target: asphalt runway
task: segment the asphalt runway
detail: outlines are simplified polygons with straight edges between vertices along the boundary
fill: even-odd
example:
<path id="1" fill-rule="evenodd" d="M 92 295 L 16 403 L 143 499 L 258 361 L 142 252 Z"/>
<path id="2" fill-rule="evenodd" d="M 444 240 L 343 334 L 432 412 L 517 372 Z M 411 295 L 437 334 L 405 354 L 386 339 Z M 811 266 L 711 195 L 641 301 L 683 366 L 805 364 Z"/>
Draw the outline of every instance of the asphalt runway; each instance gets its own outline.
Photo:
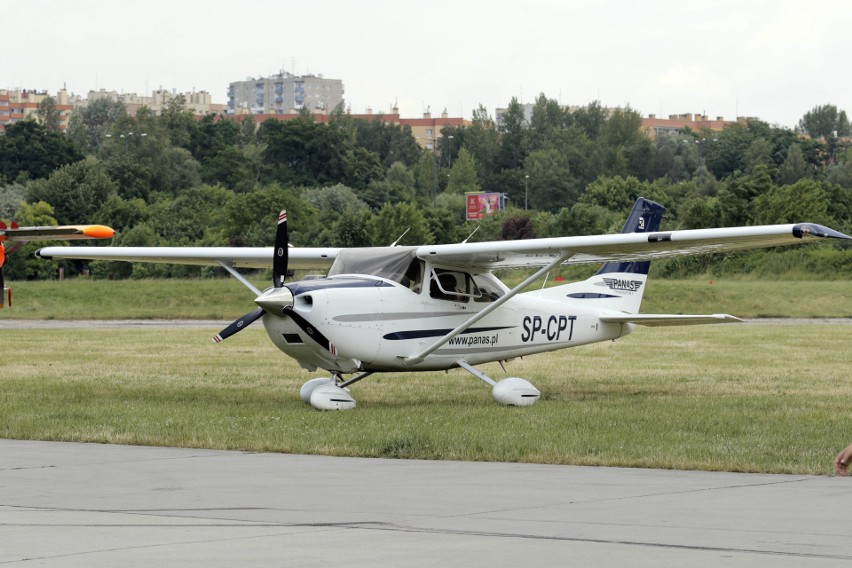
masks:
<path id="1" fill-rule="evenodd" d="M 387 460 L 70 443 L 0 440 L 0 565 L 61 567 L 212 566 L 402 566 L 460 566 L 471 567 L 534 566 L 659 567 L 846 566 L 852 558 L 852 478 L 650 470 L 521 464 Z"/>

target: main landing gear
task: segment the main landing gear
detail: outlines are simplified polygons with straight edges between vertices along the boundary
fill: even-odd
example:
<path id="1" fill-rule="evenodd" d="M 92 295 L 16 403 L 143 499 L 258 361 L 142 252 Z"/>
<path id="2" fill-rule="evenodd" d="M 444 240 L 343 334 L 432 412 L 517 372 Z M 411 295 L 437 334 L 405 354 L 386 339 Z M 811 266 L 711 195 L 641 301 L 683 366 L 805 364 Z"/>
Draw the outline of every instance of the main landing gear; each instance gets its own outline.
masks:
<path id="1" fill-rule="evenodd" d="M 462 360 L 459 360 L 457 365 L 488 384 L 492 386 L 492 395 L 496 402 L 502 405 L 515 406 L 529 406 L 535 403 L 540 397 L 540 392 L 528 381 L 524 379 L 516 377 L 511 377 L 503 379 L 499 381 L 495 381 L 474 367 Z"/>
<path id="2" fill-rule="evenodd" d="M 339 372 L 332 372 L 332 376 L 328 378 L 315 378 L 305 383 L 300 390 L 300 399 L 304 402 L 319 410 L 347 410 L 355 408 L 356 402 L 347 387 L 352 384 L 372 374 L 372 372 L 363 372 L 345 381 Z M 496 402 L 502 405 L 515 406 L 529 406 L 535 403 L 540 397 L 540 392 L 527 380 L 515 377 L 506 378 L 499 381 L 495 381 L 474 367 L 463 361 L 457 361 L 457 365 L 488 384 L 492 387 L 492 395 Z"/>

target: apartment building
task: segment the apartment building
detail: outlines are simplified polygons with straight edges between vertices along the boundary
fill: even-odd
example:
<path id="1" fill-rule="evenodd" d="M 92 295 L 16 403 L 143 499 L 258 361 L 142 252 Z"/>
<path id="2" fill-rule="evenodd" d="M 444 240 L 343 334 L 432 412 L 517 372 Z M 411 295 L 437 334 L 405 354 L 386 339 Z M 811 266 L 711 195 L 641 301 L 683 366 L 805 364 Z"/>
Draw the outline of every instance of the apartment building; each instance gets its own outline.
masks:
<path id="1" fill-rule="evenodd" d="M 714 119 L 709 119 L 707 115 L 687 113 L 686 114 L 672 115 L 665 119 L 656 117 L 656 115 L 652 114 L 642 120 L 641 128 L 643 133 L 650 138 L 653 139 L 660 135 L 665 135 L 676 134 L 687 127 L 695 131 L 707 130 L 721 132 L 726 126 L 737 123 L 737 121 L 726 121 L 723 116 L 718 116 Z M 739 118 L 738 121 L 746 121 L 748 118 Z"/>
<path id="2" fill-rule="evenodd" d="M 338 79 L 327 79 L 320 75 L 307 75 L 297 76 L 282 70 L 277 74 L 270 77 L 250 78 L 244 81 L 230 83 L 228 93 L 227 114 L 238 114 L 268 115 L 295 114 L 305 108 L 313 113 L 328 113 L 343 101 L 344 90 L 342 81 Z"/>
<path id="3" fill-rule="evenodd" d="M 50 95 L 45 91 L 38 92 L 36 91 L 15 89 L 17 90 L 0 90 L 0 133 L 8 126 L 27 119 L 37 119 L 37 110 L 40 103 L 49 96 L 53 96 L 59 115 L 59 128 L 64 131 L 67 127 L 68 119 L 73 109 L 71 98 L 65 89 L 60 90 L 56 95 Z"/>
<path id="4" fill-rule="evenodd" d="M 144 106 L 151 110 L 154 114 L 158 115 L 169 105 L 171 101 L 179 96 L 183 96 L 186 108 L 197 116 L 204 116 L 210 113 L 218 114 L 225 111 L 225 104 L 213 104 L 211 94 L 205 91 L 179 93 L 175 90 L 170 91 L 162 89 L 154 90 L 150 96 L 137 95 L 136 93 L 122 93 L 101 89 L 97 91 L 89 91 L 85 100 L 80 100 L 77 106 L 83 106 L 98 99 L 107 98 L 114 101 L 121 101 L 127 109 L 128 114 L 134 116 Z"/>

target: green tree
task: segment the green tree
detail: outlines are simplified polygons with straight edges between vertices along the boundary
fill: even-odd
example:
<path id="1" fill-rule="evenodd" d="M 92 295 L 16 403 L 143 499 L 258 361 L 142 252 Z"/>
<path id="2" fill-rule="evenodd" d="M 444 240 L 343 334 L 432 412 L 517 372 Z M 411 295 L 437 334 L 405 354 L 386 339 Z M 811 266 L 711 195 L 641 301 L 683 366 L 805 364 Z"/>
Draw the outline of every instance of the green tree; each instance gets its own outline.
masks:
<path id="1" fill-rule="evenodd" d="M 803 178 L 808 177 L 810 169 L 804 158 L 801 148 L 798 144 L 794 144 L 789 147 L 787 157 L 779 169 L 779 180 L 780 184 L 785 185 L 792 184 Z"/>
<path id="2" fill-rule="evenodd" d="M 645 195 L 645 186 L 636 177 L 600 177 L 587 187 L 586 192 L 581 196 L 580 202 L 591 205 L 597 205 L 614 212 L 625 214 L 631 210 L 637 198 L 642 196 L 653 199 L 652 195 Z"/>
<path id="3" fill-rule="evenodd" d="M 586 106 L 576 110 L 573 114 L 573 119 L 576 125 L 582 129 L 588 137 L 593 139 L 597 138 L 607 119 L 606 115 L 606 111 L 601 105 L 599 101 L 594 101 Z"/>
<path id="4" fill-rule="evenodd" d="M 123 199 L 116 194 L 110 194 L 98 210 L 95 217 L 97 218 L 98 222 L 111 227 L 118 233 L 123 233 L 133 227 L 146 221 L 149 217 L 148 206 L 144 200 L 137 198 L 126 200 Z"/>
<path id="5" fill-rule="evenodd" d="M 183 190 L 175 197 L 161 195 L 159 200 L 149 206 L 149 218 L 157 221 L 153 227 L 162 239 L 163 243 L 173 246 L 206 245 L 226 245 L 226 236 L 221 233 L 221 212 L 231 203 L 234 193 L 220 186 L 201 185 Z"/>
<path id="6" fill-rule="evenodd" d="M 623 215 L 612 211 L 598 204 L 579 202 L 568 208 L 562 208 L 555 217 L 553 224 L 553 231 L 559 236 L 573 236 L 603 234 L 613 232 L 618 229 L 618 223 L 623 223 Z"/>
<path id="7" fill-rule="evenodd" d="M 499 128 L 501 139 L 498 157 L 498 164 L 501 169 L 513 169 L 521 167 L 526 156 L 525 128 L 526 124 L 523 107 L 514 96 L 502 117 L 502 122 Z"/>
<path id="8" fill-rule="evenodd" d="M 439 244 L 458 243 L 465 239 L 472 233 L 475 227 L 465 221 L 465 197 L 461 195 L 443 193 L 438 200 L 438 207 L 431 207 L 423 210 L 429 231 L 434 237 L 434 242 Z"/>
<path id="9" fill-rule="evenodd" d="M 852 148 L 848 148 L 838 164 L 836 164 L 828 170 L 827 178 L 830 182 L 838 185 L 848 190 L 852 189 Z"/>
<path id="10" fill-rule="evenodd" d="M 572 113 L 564 111 L 556 100 L 549 99 L 541 92 L 533 106 L 529 128 L 530 147 L 531 151 L 541 148 L 549 142 L 555 131 L 565 128 L 574 122 Z"/>
<path id="11" fill-rule="evenodd" d="M 347 161 L 350 157 L 352 146 L 343 132 L 303 118 L 284 122 L 272 119 L 263 122 L 258 136 L 261 142 L 265 144 L 264 158 L 268 168 L 270 179 L 285 184 L 310 186 L 332 184 L 347 181 Z"/>
<path id="12" fill-rule="evenodd" d="M 580 188 L 572 173 L 566 156 L 555 149 L 543 149 L 531 152 L 526 159 L 524 166 L 524 201 L 528 201 L 530 208 L 555 212 L 564 207 L 569 207 L 575 203 L 580 194 Z"/>
<path id="13" fill-rule="evenodd" d="M 773 147 L 770 141 L 762 137 L 754 140 L 747 149 L 743 161 L 746 174 L 754 172 L 757 167 L 762 166 L 768 168 L 772 171 L 775 167 L 775 163 L 772 155 L 773 151 Z"/>
<path id="14" fill-rule="evenodd" d="M 60 127 L 60 121 L 61 117 L 60 112 L 57 107 L 55 99 L 51 96 L 47 96 L 39 102 L 36 110 L 36 114 L 39 123 L 43 125 L 48 132 L 61 132 Z"/>
<path id="15" fill-rule="evenodd" d="M 366 247 L 370 246 L 370 234 L 368 228 L 372 216 L 368 210 L 344 210 L 332 226 L 332 241 L 330 246 L 345 247 Z"/>
<path id="16" fill-rule="evenodd" d="M 815 180 L 801 179 L 793 184 L 781 186 L 774 186 L 764 193 L 755 198 L 753 206 L 753 215 L 755 223 L 760 224 L 793 223 L 805 220 L 830 226 L 834 224 L 834 220 L 829 213 L 830 198 L 822 183 Z"/>
<path id="17" fill-rule="evenodd" d="M 417 163 L 414 167 L 412 172 L 414 176 L 415 188 L 415 194 L 417 202 L 422 205 L 432 205 L 437 196 L 437 166 L 432 151 L 422 151 L 421 156 Z"/>
<path id="18" fill-rule="evenodd" d="M 168 101 L 164 106 L 160 116 L 160 123 L 168 134 L 171 144 L 175 146 L 187 149 L 191 149 L 193 139 L 198 128 L 193 112 L 187 108 L 185 96 L 180 94 Z"/>
<path id="19" fill-rule="evenodd" d="M 496 168 L 497 158 L 500 148 L 499 136 L 495 124 L 483 106 L 479 106 L 473 113 L 471 126 L 460 127 L 457 134 L 461 144 L 472 156 L 476 165 L 478 180 L 485 191 L 495 191 L 500 190 L 496 183 Z"/>
<path id="20" fill-rule="evenodd" d="M 747 151 L 756 137 L 743 125 L 738 123 L 727 126 L 720 134 L 711 133 L 699 139 L 704 162 L 708 170 L 718 179 L 722 179 L 732 175 L 736 171 L 745 172 L 744 160 Z"/>
<path id="21" fill-rule="evenodd" d="M 674 136 L 661 136 L 656 139 L 655 163 L 657 164 L 656 177 L 665 177 L 674 182 L 679 182 L 691 179 L 693 172 L 698 171 L 698 145 L 693 135 L 680 133 Z M 665 156 L 669 156 L 668 162 Z"/>
<path id="22" fill-rule="evenodd" d="M 24 202 L 25 192 L 25 185 L 14 183 L 0 187 L 0 220 L 7 220 L 13 219 L 14 215 Z"/>
<path id="23" fill-rule="evenodd" d="M 398 203 L 396 204 L 386 204 L 378 214 L 372 217 L 369 223 L 369 232 L 371 236 L 371 241 L 374 246 L 387 246 L 396 241 L 405 233 L 404 237 L 400 240 L 399 245 L 427 245 L 433 243 L 434 237 L 429 231 L 426 221 L 422 213 L 413 206 L 406 203 Z"/>
<path id="24" fill-rule="evenodd" d="M 10 125 L 6 128 L 5 135 L 0 136 L 0 176 L 10 182 L 18 180 L 47 178 L 58 167 L 78 161 L 83 157 L 70 140 L 58 132 L 52 132 L 31 119 Z"/>
<path id="25" fill-rule="evenodd" d="M 62 224 L 89 223 L 97 222 L 96 213 L 109 197 L 117 193 L 117 184 L 111 179 L 103 165 L 95 157 L 89 157 L 81 161 L 63 166 L 52 173 L 48 179 L 30 181 L 27 186 L 27 201 L 31 203 L 41 201 L 51 204 L 57 220 Z"/>
<path id="26" fill-rule="evenodd" d="M 367 188 L 359 193 L 361 197 L 373 210 L 378 211 L 387 203 L 415 202 L 415 181 L 414 176 L 402 162 L 395 162 L 388 170 L 385 179 L 371 182 Z"/>
<path id="27" fill-rule="evenodd" d="M 601 171 L 609 175 L 632 175 L 642 179 L 650 179 L 653 174 L 653 144 L 641 131 L 641 115 L 629 107 L 613 110 L 601 129 L 598 139 L 598 149 Z"/>
<path id="28" fill-rule="evenodd" d="M 719 207 L 719 201 L 717 197 L 699 196 L 693 196 L 687 200 L 679 209 L 678 221 L 680 229 L 699 229 L 716 227 L 720 225 L 721 213 Z"/>
<path id="29" fill-rule="evenodd" d="M 297 246 L 315 246 L 310 237 L 316 233 L 318 211 L 302 197 L 297 189 L 276 184 L 257 185 L 249 192 L 235 194 L 222 208 L 218 221 L 221 234 L 228 242 L 229 246 L 270 246 L 274 243 L 278 214 L 283 209 L 288 210 L 288 225 L 290 242 Z"/>
<path id="30" fill-rule="evenodd" d="M 35 256 L 35 251 L 45 245 L 59 244 L 55 241 L 49 242 L 23 242 L 23 246 L 14 253 L 9 255 L 3 267 L 5 278 L 10 281 L 15 280 L 51 279 L 56 276 L 59 265 L 57 261 L 41 259 Z M 13 216 L 21 226 L 50 226 L 58 224 L 53 214 L 53 208 L 47 203 L 41 201 L 34 203 L 23 203 Z"/>
<path id="31" fill-rule="evenodd" d="M 752 224 L 753 218 L 752 202 L 760 195 L 767 192 L 774 186 L 767 167 L 759 166 L 752 173 L 747 175 L 739 173 L 730 177 L 718 191 L 720 220 L 722 226 L 735 226 Z"/>
<path id="32" fill-rule="evenodd" d="M 448 174 L 449 178 L 448 182 L 447 191 L 451 193 L 462 194 L 481 191 L 480 185 L 478 180 L 476 164 L 474 158 L 466 148 L 462 148 L 459 152 L 458 156 Z"/>
<path id="33" fill-rule="evenodd" d="M 813 138 L 822 138 L 827 139 L 848 136 L 852 135 L 848 118 L 845 111 L 839 110 L 835 105 L 829 104 L 815 106 L 812 110 L 807 112 L 800 120 L 798 126 L 799 131 L 807 134 Z"/>
<path id="34" fill-rule="evenodd" d="M 123 103 L 104 97 L 90 101 L 87 105 L 80 108 L 73 113 L 69 120 L 68 131 L 69 136 L 82 151 L 88 154 L 95 153 L 102 142 L 106 141 L 106 135 L 110 133 L 115 122 L 121 117 L 127 116 L 126 108 Z"/>

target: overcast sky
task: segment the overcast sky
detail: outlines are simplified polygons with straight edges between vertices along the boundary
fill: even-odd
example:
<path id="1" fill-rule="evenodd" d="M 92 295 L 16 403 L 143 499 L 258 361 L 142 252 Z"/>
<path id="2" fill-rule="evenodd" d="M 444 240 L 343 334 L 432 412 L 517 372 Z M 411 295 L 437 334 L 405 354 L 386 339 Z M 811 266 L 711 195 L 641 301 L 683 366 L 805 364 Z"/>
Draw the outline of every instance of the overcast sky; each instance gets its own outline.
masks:
<path id="1" fill-rule="evenodd" d="M 216 103 L 226 103 L 228 83 L 278 72 L 312 73 L 343 80 L 346 100 L 354 113 L 388 111 L 396 100 L 404 117 L 417 117 L 429 107 L 437 115 L 446 107 L 451 116 L 470 118 L 472 110 L 482 103 L 493 117 L 495 107 L 505 107 L 513 96 L 530 103 L 542 92 L 566 105 L 581 105 L 597 99 L 607 106 L 630 106 L 643 114 L 705 113 L 713 117 L 756 116 L 773 124 L 791 127 L 813 106 L 830 103 L 852 114 L 852 73 L 848 64 L 852 31 L 852 3 L 847 0 L 609 0 L 435 1 L 375 0 L 250 0 L 246 2 L 211 0 L 27 0 L 7 13 L 0 39 L 0 87 L 57 91 L 64 86 L 77 95 L 99 88 L 142 94 L 158 88 L 209 91 Z"/>

